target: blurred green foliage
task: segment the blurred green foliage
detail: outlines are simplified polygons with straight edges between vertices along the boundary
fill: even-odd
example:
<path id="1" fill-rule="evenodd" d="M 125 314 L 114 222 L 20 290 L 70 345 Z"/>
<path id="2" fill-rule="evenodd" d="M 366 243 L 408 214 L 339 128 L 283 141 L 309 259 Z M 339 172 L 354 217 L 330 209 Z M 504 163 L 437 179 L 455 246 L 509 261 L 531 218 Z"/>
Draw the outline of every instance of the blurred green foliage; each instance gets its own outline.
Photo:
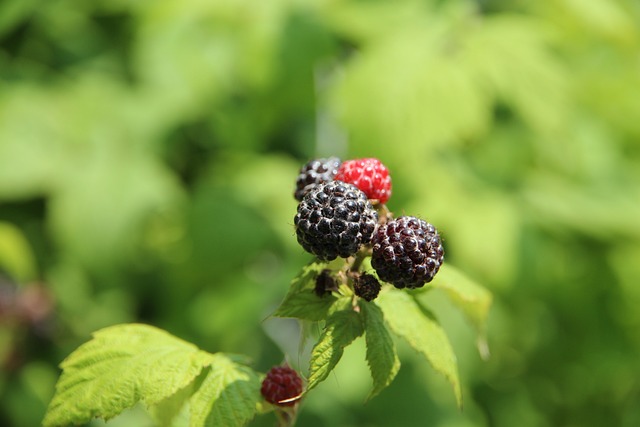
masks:
<path id="1" fill-rule="evenodd" d="M 293 185 L 298 167 L 311 156 L 378 157 L 391 169 L 395 192 L 389 204 L 393 212 L 417 214 L 437 225 L 444 236 L 447 260 L 494 291 L 494 301 L 487 333 L 492 358 L 482 362 L 473 344 L 475 332 L 436 289 L 425 297 L 453 339 L 464 387 L 464 411 L 458 412 L 446 384 L 408 348 L 400 346 L 403 367 L 394 383 L 368 404 L 363 404 L 370 386 L 362 341 L 347 350 L 335 374 L 308 396 L 298 424 L 306 426 L 640 426 L 640 61 L 640 5 L 634 0 L 445 1 L 283 0 L 161 0 L 5 0 L 0 5 L 0 287 L 0 425 L 23 427 L 39 425 L 59 372 L 57 364 L 99 327 L 138 320 L 159 326 L 207 350 L 249 354 L 260 371 L 297 354 L 297 329 L 285 321 L 266 320 L 286 292 L 290 280 L 310 258 L 295 243 Z M 113 426 L 150 425 L 150 418 L 135 409 L 109 422 Z M 254 425 L 269 425 L 272 420 L 259 418 Z"/>

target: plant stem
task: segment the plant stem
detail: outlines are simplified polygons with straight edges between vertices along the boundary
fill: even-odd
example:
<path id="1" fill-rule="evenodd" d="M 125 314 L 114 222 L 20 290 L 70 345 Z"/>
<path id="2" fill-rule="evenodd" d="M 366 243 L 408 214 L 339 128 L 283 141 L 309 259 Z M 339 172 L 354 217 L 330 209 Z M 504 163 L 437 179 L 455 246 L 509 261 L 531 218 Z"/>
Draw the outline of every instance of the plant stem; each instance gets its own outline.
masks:
<path id="1" fill-rule="evenodd" d="M 277 417 L 277 427 L 294 427 L 297 417 L 297 411 L 298 405 L 296 405 L 292 408 L 280 408 L 276 409 L 275 413 Z"/>

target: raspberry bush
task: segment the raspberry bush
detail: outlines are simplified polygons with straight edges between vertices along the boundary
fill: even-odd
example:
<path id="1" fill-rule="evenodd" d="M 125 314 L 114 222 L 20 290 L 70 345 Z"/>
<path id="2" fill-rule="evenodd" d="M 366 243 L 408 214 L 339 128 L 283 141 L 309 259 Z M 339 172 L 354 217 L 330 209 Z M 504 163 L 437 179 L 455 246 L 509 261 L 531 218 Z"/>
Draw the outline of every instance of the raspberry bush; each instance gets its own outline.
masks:
<path id="1" fill-rule="evenodd" d="M 341 162 L 336 158 L 312 160 L 303 166 L 295 182 L 294 196 L 299 202 L 293 221 L 297 242 L 314 257 L 293 281 L 273 316 L 296 319 L 318 326 L 303 330 L 320 330 L 308 361 L 308 369 L 295 369 L 286 364 L 270 367 L 264 375 L 241 356 L 223 353 L 210 353 L 152 326 L 137 324 L 116 325 L 96 332 L 91 340 L 78 348 L 61 365 L 63 371 L 44 421 L 45 427 L 85 423 L 96 417 L 108 419 L 142 401 L 161 425 L 169 426 L 181 416 L 187 416 L 192 427 L 245 425 L 258 415 L 273 412 L 280 427 L 292 426 L 309 393 L 329 376 L 340 360 L 346 347 L 364 336 L 367 363 L 372 377 L 372 388 L 367 399 L 375 397 L 393 381 L 401 366 L 395 339 L 403 339 L 450 382 L 458 406 L 463 401 L 455 356 L 446 334 L 425 304 L 428 299 L 424 289 L 440 288 L 478 329 L 481 353 L 486 355 L 483 330 L 491 299 L 489 294 L 449 266 L 445 266 L 443 241 L 435 226 L 420 218 L 406 215 L 395 217 L 385 205 L 391 195 L 391 178 L 388 170 L 379 160 L 371 158 Z"/>

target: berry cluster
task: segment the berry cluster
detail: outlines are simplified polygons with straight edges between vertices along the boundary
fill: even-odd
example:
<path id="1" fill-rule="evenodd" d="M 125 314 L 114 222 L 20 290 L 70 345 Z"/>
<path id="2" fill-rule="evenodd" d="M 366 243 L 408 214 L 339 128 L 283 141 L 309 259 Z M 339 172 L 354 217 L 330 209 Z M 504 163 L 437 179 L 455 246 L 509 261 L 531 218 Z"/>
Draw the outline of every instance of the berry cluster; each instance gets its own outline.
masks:
<path id="1" fill-rule="evenodd" d="M 295 198 L 300 202 L 294 220 L 297 238 L 302 247 L 322 261 L 330 261 L 339 257 L 352 259 L 352 267 L 342 280 L 348 280 L 356 295 L 367 301 L 374 300 L 380 290 L 380 284 L 374 275 L 358 272 L 361 263 L 352 258 L 371 256 L 371 264 L 379 279 L 401 289 L 421 287 L 432 280 L 443 262 L 444 251 L 439 233 L 434 226 L 419 218 L 410 216 L 392 217 L 385 205 L 391 195 L 391 179 L 388 168 L 375 158 L 366 158 L 343 161 L 334 157 L 326 159 L 315 159 L 301 167 L 296 183 Z M 331 270 L 324 270 L 315 292 L 320 296 L 337 288 L 324 283 L 332 283 Z"/>

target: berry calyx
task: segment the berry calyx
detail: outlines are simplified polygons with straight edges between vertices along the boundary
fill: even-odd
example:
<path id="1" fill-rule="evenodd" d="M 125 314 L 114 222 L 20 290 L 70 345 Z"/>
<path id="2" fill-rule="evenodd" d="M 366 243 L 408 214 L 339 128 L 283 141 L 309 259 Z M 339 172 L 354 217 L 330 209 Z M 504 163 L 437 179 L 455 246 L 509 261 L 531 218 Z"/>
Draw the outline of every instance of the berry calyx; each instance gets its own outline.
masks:
<path id="1" fill-rule="evenodd" d="M 339 180 L 355 185 L 366 194 L 369 199 L 377 200 L 382 204 L 387 202 L 391 195 L 391 180 L 388 169 L 377 158 L 363 158 L 343 162 L 340 166 L 334 179 Z"/>
<path id="2" fill-rule="evenodd" d="M 261 393 L 267 402 L 279 406 L 292 406 L 296 404 L 301 396 L 303 391 L 303 387 L 302 380 L 295 370 L 287 366 L 275 366 L 268 371 L 261 385 Z"/>
<path id="3" fill-rule="evenodd" d="M 334 157 L 326 158 L 313 159 L 301 167 L 296 182 L 296 188 L 294 194 L 295 199 L 299 201 L 303 199 L 304 195 L 321 183 L 332 181 L 336 175 L 341 162 L 340 158 Z"/>
<path id="4" fill-rule="evenodd" d="M 378 295 L 380 291 L 381 287 L 379 282 L 376 277 L 370 274 L 365 273 L 357 277 L 354 281 L 354 291 L 356 295 L 364 299 L 369 302 L 375 299 Z"/>
<path id="5" fill-rule="evenodd" d="M 363 192 L 353 185 L 338 181 L 331 181 L 320 185 L 308 192 L 298 206 L 297 213 L 294 218 L 297 240 L 305 250 L 317 256 L 320 260 L 329 261 L 339 257 L 346 258 L 355 254 L 363 244 L 369 244 L 376 227 L 378 216 Z"/>
<path id="6" fill-rule="evenodd" d="M 439 234 L 434 226 L 419 218 L 408 216 L 402 216 L 379 226 L 372 239 L 373 246 L 371 264 L 381 280 L 392 284 L 397 288 L 413 288 L 422 287 L 425 283 L 430 282 L 438 271 L 443 261 L 444 251 Z"/>

